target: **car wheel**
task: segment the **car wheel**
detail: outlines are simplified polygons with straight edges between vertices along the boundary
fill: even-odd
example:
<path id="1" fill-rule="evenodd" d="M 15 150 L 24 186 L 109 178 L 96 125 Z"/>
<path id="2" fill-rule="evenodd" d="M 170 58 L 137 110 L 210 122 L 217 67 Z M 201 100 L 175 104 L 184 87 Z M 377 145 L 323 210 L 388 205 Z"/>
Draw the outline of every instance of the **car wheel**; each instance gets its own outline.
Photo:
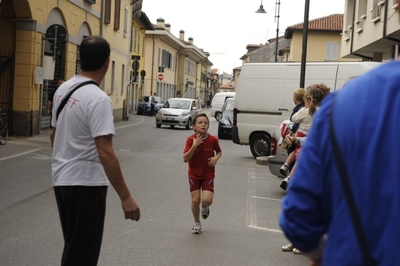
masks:
<path id="1" fill-rule="evenodd" d="M 221 113 L 217 113 L 215 117 L 216 120 L 219 121 L 221 120 L 222 116 L 222 114 Z"/>
<path id="2" fill-rule="evenodd" d="M 187 124 L 185 128 L 186 128 L 186 130 L 190 129 L 190 126 L 192 122 L 191 118 L 189 118 Z"/>
<path id="3" fill-rule="evenodd" d="M 255 159 L 256 158 L 262 156 L 269 156 L 270 154 L 270 140 L 268 136 L 266 134 L 262 133 L 258 133 L 251 138 L 250 142 L 250 146 L 251 152 Z"/>

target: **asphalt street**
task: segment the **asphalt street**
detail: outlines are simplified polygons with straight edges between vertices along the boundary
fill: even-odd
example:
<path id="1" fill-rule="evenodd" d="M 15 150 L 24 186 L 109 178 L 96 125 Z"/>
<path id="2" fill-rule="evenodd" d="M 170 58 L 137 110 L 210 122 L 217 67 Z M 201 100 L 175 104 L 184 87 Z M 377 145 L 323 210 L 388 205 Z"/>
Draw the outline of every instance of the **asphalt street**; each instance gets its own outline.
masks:
<path id="1" fill-rule="evenodd" d="M 113 142 L 127 183 L 133 195 L 140 205 L 142 214 L 140 222 L 133 222 L 124 219 L 119 199 L 111 186 L 108 191 L 106 222 L 101 253 L 98 265 L 136 265 L 140 266 L 155 265 L 194 266 L 222 265 L 238 266 L 245 265 L 310 265 L 304 256 L 281 251 L 281 246 L 288 243 L 278 224 L 281 200 L 285 193 L 278 187 L 281 179 L 270 174 L 267 166 L 257 164 L 251 155 L 249 147 L 236 145 L 230 140 L 219 140 L 223 154 L 216 167 L 215 193 L 214 202 L 210 209 L 210 217 L 203 221 L 203 233 L 199 235 L 190 234 L 193 221 L 190 209 L 190 197 L 187 178 L 187 164 L 183 163 L 182 154 L 186 138 L 193 131 L 182 128 L 172 128 L 164 126 L 158 129 L 152 117 L 129 114 L 129 121 L 116 122 L 116 135 Z M 59 265 L 63 246 L 62 234 L 53 190 L 51 183 L 51 150 L 49 138 L 50 130 L 46 129 L 38 136 L 27 138 L 18 138 L 12 137 L 6 145 L 0 147 L 0 266 L 48 265 Z M 217 135 L 217 122 L 211 117 L 210 134 Z"/>

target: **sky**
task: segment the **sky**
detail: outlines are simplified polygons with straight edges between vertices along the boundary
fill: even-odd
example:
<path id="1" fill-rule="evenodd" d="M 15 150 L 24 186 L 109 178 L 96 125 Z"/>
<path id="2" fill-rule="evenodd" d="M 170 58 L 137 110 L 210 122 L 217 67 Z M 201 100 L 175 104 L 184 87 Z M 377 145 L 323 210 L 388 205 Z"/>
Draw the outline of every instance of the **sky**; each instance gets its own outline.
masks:
<path id="1" fill-rule="evenodd" d="M 233 69 L 242 65 L 240 58 L 247 53 L 246 46 L 250 44 L 266 44 L 269 39 L 276 38 L 277 21 L 275 15 L 276 2 L 280 1 L 279 36 L 283 36 L 286 28 L 304 21 L 304 12 L 305 0 L 250 0 L 245 1 L 233 0 L 204 0 L 200 1 L 180 0 L 143 0 L 142 11 L 146 13 L 151 23 L 156 24 L 158 18 L 163 18 L 166 24 L 171 24 L 171 33 L 179 39 L 179 31 L 184 29 L 186 42 L 191 36 L 195 46 L 202 49 L 210 54 L 209 59 L 213 64 L 212 69 L 218 69 L 219 74 L 225 72 L 232 75 Z M 345 0 L 310 0 L 309 20 L 323 17 L 333 14 L 344 13 Z M 267 14 L 261 14 L 255 13 L 260 7 L 261 1 Z"/>

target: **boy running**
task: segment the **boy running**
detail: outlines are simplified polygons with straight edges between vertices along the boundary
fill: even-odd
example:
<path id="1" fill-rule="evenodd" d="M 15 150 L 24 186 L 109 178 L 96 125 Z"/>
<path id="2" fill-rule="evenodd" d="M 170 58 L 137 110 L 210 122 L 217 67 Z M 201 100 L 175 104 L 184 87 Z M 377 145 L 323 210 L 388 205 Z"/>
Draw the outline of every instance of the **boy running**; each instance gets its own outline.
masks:
<path id="1" fill-rule="evenodd" d="M 202 226 L 200 220 L 200 199 L 202 203 L 201 213 L 202 219 L 207 219 L 210 213 L 209 208 L 213 201 L 215 170 L 215 166 L 222 154 L 218 139 L 208 133 L 209 125 L 209 120 L 206 114 L 198 114 L 193 120 L 192 127 L 196 133 L 187 138 L 184 150 L 183 160 L 185 163 L 189 161 L 188 173 L 191 197 L 191 209 L 195 223 L 192 229 L 192 234 L 200 234 Z"/>

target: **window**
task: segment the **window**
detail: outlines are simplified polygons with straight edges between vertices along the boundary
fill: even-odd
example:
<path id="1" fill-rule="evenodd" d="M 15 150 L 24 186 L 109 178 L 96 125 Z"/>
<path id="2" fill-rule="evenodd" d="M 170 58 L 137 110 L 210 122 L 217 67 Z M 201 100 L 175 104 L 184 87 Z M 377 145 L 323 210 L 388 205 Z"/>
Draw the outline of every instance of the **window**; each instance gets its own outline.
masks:
<path id="1" fill-rule="evenodd" d="M 379 18 L 381 16 L 381 12 L 382 8 L 385 3 L 385 1 L 379 0 L 375 0 L 373 1 L 372 16 L 372 22 L 379 21 L 378 17 Z"/>
<path id="2" fill-rule="evenodd" d="M 136 28 L 133 28 L 132 42 L 133 44 L 133 51 L 136 51 Z"/>
<path id="3" fill-rule="evenodd" d="M 327 42 L 326 45 L 326 52 L 325 59 L 328 60 L 338 60 L 338 43 L 336 42 Z"/>
<path id="4" fill-rule="evenodd" d="M 104 19 L 104 23 L 109 24 L 110 24 L 111 18 L 111 0 L 105 0 L 105 10 Z"/>
<path id="5" fill-rule="evenodd" d="M 124 18 L 124 33 L 123 31 L 124 37 L 127 37 L 128 33 L 127 31 L 128 29 L 128 7 L 125 7 Z"/>
<path id="6" fill-rule="evenodd" d="M 115 88 L 114 89 L 115 77 L 115 61 L 112 61 L 112 65 L 111 78 L 111 94 L 114 94 Z"/>
<path id="7" fill-rule="evenodd" d="M 160 51 L 162 52 L 161 57 L 162 55 L 161 62 L 161 66 L 165 68 L 171 68 L 171 55 L 168 51 L 164 50 Z"/>
<path id="8" fill-rule="evenodd" d="M 114 30 L 119 30 L 120 28 L 120 14 L 121 0 L 115 0 L 115 4 L 114 21 Z"/>
<path id="9" fill-rule="evenodd" d="M 137 53 L 140 53 L 140 44 L 141 40 L 140 37 L 141 39 L 140 32 L 141 31 L 136 31 L 138 32 L 137 41 Z"/>
<path id="10" fill-rule="evenodd" d="M 126 65 L 122 64 L 122 68 L 121 81 L 121 95 L 123 95 L 124 87 L 124 82 L 125 70 L 125 66 Z"/>

